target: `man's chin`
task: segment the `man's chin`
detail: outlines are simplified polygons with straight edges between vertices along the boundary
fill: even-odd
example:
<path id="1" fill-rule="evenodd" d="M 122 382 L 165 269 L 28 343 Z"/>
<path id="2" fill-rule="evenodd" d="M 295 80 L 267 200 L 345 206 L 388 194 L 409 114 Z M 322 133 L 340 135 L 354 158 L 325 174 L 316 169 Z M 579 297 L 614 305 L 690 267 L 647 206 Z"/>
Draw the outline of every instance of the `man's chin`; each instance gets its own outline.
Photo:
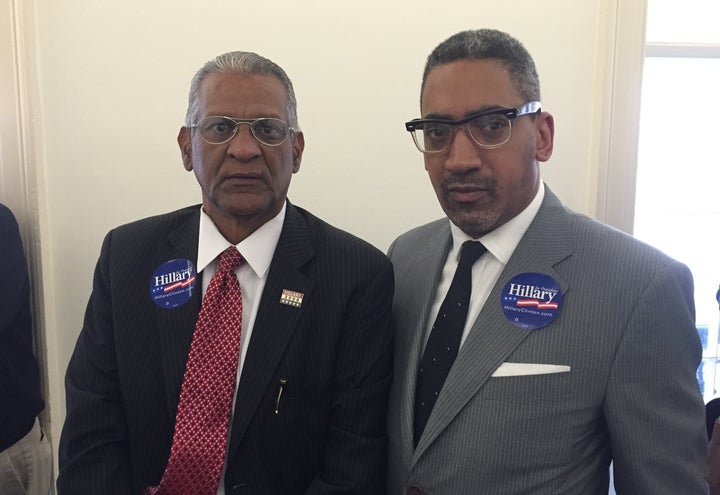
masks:
<path id="1" fill-rule="evenodd" d="M 474 238 L 478 238 L 493 230 L 497 226 L 498 216 L 491 212 L 485 211 L 480 212 L 476 211 L 445 211 L 450 220 L 464 232 Z"/>
<path id="2" fill-rule="evenodd" d="M 227 217 L 233 217 L 238 218 L 263 216 L 275 210 L 274 205 L 265 198 L 254 195 L 242 194 L 244 195 L 235 195 L 227 200 L 212 205 L 210 209 L 214 213 Z M 204 210 L 212 217 L 213 215 L 205 205 Z M 277 208 L 276 214 L 279 208 Z"/>

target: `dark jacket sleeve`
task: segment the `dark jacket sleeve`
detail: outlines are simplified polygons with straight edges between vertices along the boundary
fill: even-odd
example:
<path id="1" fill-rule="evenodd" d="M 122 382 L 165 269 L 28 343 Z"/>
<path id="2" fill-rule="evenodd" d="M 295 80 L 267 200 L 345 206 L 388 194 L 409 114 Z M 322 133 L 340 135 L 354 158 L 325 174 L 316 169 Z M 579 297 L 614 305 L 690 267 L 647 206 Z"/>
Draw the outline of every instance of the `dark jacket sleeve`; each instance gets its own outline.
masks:
<path id="1" fill-rule="evenodd" d="M 307 491 L 307 495 L 354 494 L 380 495 L 385 493 L 386 473 L 386 442 L 385 431 L 388 394 L 392 378 L 392 343 L 391 312 L 394 283 L 392 266 L 388 261 L 366 287 L 356 295 L 347 314 L 345 337 L 339 347 L 331 413 L 329 420 L 327 445 L 324 456 L 324 468 L 321 476 L 315 479 Z"/>

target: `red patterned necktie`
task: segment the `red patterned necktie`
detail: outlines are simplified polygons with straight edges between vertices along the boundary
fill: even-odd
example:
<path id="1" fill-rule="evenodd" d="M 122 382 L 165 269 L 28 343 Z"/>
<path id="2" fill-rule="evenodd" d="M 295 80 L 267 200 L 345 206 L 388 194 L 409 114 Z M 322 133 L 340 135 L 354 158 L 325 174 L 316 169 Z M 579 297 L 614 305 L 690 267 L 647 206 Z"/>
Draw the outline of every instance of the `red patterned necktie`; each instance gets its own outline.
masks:
<path id="1" fill-rule="evenodd" d="M 181 390 L 171 451 L 167 466 L 159 486 L 146 488 L 143 495 L 216 495 L 224 462 L 228 429 L 237 374 L 242 316 L 242 302 L 240 286 L 233 270 L 244 260 L 235 247 L 231 246 L 221 254 L 218 269 L 209 284 L 202 302 L 192 341 Z"/>

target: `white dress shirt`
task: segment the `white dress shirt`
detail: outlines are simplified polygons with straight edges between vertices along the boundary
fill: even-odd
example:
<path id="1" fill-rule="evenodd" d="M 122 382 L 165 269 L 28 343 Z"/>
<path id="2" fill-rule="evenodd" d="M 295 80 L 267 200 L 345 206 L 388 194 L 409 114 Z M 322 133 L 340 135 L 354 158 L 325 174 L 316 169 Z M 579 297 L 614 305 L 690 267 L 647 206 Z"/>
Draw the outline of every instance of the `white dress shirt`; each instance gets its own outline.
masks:
<path id="1" fill-rule="evenodd" d="M 473 239 L 452 222 L 450 224 L 453 244 L 443 268 L 435 298 L 429 314 L 425 337 L 426 342 L 441 305 L 448 291 L 458 264 L 462 244 L 469 240 L 479 240 L 487 250 L 472 266 L 472 286 L 467 318 L 461 339 L 461 347 L 464 342 L 495 284 L 522 237 L 538 212 L 544 196 L 544 183 L 541 181 L 538 191 L 528 206 L 516 216 L 479 239 Z"/>

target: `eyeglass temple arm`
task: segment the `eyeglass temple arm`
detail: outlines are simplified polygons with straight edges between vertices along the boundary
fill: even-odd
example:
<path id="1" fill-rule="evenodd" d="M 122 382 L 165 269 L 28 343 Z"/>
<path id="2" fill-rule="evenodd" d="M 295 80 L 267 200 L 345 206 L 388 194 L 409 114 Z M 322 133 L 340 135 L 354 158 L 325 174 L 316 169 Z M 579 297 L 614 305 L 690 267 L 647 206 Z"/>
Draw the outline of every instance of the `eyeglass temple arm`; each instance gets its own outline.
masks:
<path id="1" fill-rule="evenodd" d="M 540 101 L 530 101 L 517 109 L 516 117 L 522 115 L 535 113 L 541 110 L 542 105 Z"/>

